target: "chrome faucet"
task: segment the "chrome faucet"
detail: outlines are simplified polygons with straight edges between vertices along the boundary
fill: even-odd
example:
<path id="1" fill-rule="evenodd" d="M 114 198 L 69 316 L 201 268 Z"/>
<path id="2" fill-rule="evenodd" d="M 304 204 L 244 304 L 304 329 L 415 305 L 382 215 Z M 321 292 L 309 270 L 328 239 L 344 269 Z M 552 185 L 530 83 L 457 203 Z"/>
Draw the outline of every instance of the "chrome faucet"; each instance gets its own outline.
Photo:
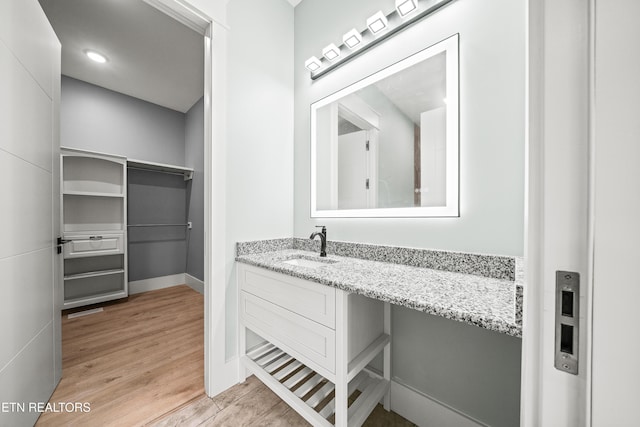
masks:
<path id="1" fill-rule="evenodd" d="M 321 228 L 321 231 L 312 233 L 310 237 L 312 240 L 317 236 L 321 237 L 320 238 L 321 246 L 320 257 L 326 257 L 326 238 L 327 234 L 326 227 L 324 226 L 316 226 L 317 228 Z"/>

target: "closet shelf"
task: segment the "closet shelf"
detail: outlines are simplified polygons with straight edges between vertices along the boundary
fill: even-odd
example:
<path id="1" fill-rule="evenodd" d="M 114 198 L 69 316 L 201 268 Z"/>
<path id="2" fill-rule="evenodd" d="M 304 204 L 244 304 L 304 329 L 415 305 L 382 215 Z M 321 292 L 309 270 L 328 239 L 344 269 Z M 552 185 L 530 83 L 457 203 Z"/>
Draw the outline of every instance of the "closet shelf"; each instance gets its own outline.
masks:
<path id="1" fill-rule="evenodd" d="M 104 270 L 88 272 L 69 275 L 65 275 L 64 278 L 65 282 L 67 280 L 83 279 L 86 278 L 104 276 L 117 274 L 124 273 L 124 269 L 114 269 L 110 270 Z"/>
<path id="2" fill-rule="evenodd" d="M 64 190 L 63 195 L 80 196 L 103 197 L 122 198 L 126 197 L 121 193 L 110 193 L 98 192 L 78 191 L 65 191 Z"/>
<path id="3" fill-rule="evenodd" d="M 128 296 L 127 290 L 119 290 L 115 291 L 102 293 L 70 299 L 65 299 L 63 305 L 63 309 L 73 308 L 85 305 L 91 304 L 95 304 L 116 299 L 124 298 Z"/>
<path id="4" fill-rule="evenodd" d="M 174 226 L 187 227 L 190 225 L 187 223 L 175 223 L 173 224 L 129 224 L 126 226 L 131 227 L 172 227 Z"/>
<path id="5" fill-rule="evenodd" d="M 127 163 L 128 168 L 135 169 L 165 173 L 183 175 L 185 181 L 190 180 L 193 178 L 194 169 L 180 166 L 159 163 L 143 161 L 139 160 L 129 159 L 128 158 Z"/>

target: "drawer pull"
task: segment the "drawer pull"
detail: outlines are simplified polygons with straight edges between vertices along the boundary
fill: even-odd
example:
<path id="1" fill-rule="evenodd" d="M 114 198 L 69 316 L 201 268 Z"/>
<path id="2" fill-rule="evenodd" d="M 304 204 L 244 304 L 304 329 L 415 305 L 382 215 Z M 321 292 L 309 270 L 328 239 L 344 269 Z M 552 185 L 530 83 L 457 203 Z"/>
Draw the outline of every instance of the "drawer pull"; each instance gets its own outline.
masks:
<path id="1" fill-rule="evenodd" d="M 102 240 L 103 238 L 103 236 L 90 236 L 89 239 L 92 240 Z"/>

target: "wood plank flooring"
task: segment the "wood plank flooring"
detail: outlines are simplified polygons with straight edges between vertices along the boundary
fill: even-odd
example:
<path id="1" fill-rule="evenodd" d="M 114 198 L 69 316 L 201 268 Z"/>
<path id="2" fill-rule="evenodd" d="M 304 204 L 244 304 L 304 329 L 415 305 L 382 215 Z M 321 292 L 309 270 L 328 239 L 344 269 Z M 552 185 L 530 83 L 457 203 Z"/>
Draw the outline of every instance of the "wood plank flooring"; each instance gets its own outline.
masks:
<path id="1" fill-rule="evenodd" d="M 49 403 L 90 402 L 90 412 L 46 412 L 38 419 L 37 426 L 151 426 L 157 427 L 190 426 L 275 426 L 288 427 L 309 426 L 307 422 L 254 376 L 211 399 L 204 394 L 203 380 L 204 368 L 204 317 L 203 296 L 185 285 L 130 296 L 127 301 L 103 305 L 104 312 L 71 319 L 64 316 L 62 322 L 63 344 L 63 377 Z M 414 426 L 399 415 L 385 411 L 379 404 L 364 425 L 369 427 L 388 426 Z"/>
<path id="2" fill-rule="evenodd" d="M 126 302 L 106 305 L 103 312 L 73 319 L 62 317 L 63 377 L 49 402 L 89 402 L 91 410 L 86 413 L 45 412 L 37 422 L 37 426 L 132 426 L 143 425 L 197 397 L 204 394 L 203 374 L 204 370 L 204 301 L 202 295 L 185 285 L 130 296 Z"/>
<path id="3" fill-rule="evenodd" d="M 199 426 L 234 427 L 304 427 L 311 425 L 254 376 L 250 376 L 247 381 L 231 388 L 212 399 L 204 395 L 186 404 L 171 413 L 162 416 L 149 424 L 153 427 L 172 427 L 176 426 L 193 427 Z M 415 425 L 393 412 L 387 412 L 381 405 L 377 406 L 362 426 L 369 427 L 409 427 Z"/>

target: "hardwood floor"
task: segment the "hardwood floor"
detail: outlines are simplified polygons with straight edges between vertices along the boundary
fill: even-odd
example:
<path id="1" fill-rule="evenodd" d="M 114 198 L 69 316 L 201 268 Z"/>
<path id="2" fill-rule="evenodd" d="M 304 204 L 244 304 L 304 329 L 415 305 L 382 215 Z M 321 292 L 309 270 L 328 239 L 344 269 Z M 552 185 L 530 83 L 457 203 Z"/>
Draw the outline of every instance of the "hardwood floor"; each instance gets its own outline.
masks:
<path id="1" fill-rule="evenodd" d="M 204 366 L 204 317 L 203 296 L 185 285 L 130 296 L 126 302 L 105 304 L 103 312 L 70 319 L 65 315 L 62 321 L 63 345 L 63 377 L 49 403 L 86 402 L 90 404 L 90 412 L 46 412 L 38 419 L 37 426 L 152 426 L 158 427 L 189 426 L 288 426 L 293 427 L 310 425 L 254 376 L 211 399 L 204 394 L 203 380 Z M 379 404 L 364 425 L 369 427 L 386 426 L 414 426 L 397 414 L 385 411 Z"/>
<path id="2" fill-rule="evenodd" d="M 37 422 L 37 426 L 132 426 L 143 425 L 197 397 L 204 394 L 203 374 L 204 370 L 204 301 L 202 296 L 185 285 L 130 296 L 127 302 L 106 305 L 103 312 L 73 319 L 62 317 L 63 377 L 50 400 L 51 403 L 74 402 L 89 402 L 91 412 L 45 412 Z"/>
<path id="3" fill-rule="evenodd" d="M 254 376 L 250 376 L 246 382 L 233 387 L 212 399 L 204 395 L 199 397 L 170 413 L 165 415 L 150 423 L 154 427 L 166 427 L 181 426 L 188 427 L 204 426 L 227 427 L 295 427 L 310 426 L 307 422 Z M 377 406 L 362 426 L 369 427 L 405 427 L 416 426 L 395 413 L 385 411 L 381 405 Z"/>

